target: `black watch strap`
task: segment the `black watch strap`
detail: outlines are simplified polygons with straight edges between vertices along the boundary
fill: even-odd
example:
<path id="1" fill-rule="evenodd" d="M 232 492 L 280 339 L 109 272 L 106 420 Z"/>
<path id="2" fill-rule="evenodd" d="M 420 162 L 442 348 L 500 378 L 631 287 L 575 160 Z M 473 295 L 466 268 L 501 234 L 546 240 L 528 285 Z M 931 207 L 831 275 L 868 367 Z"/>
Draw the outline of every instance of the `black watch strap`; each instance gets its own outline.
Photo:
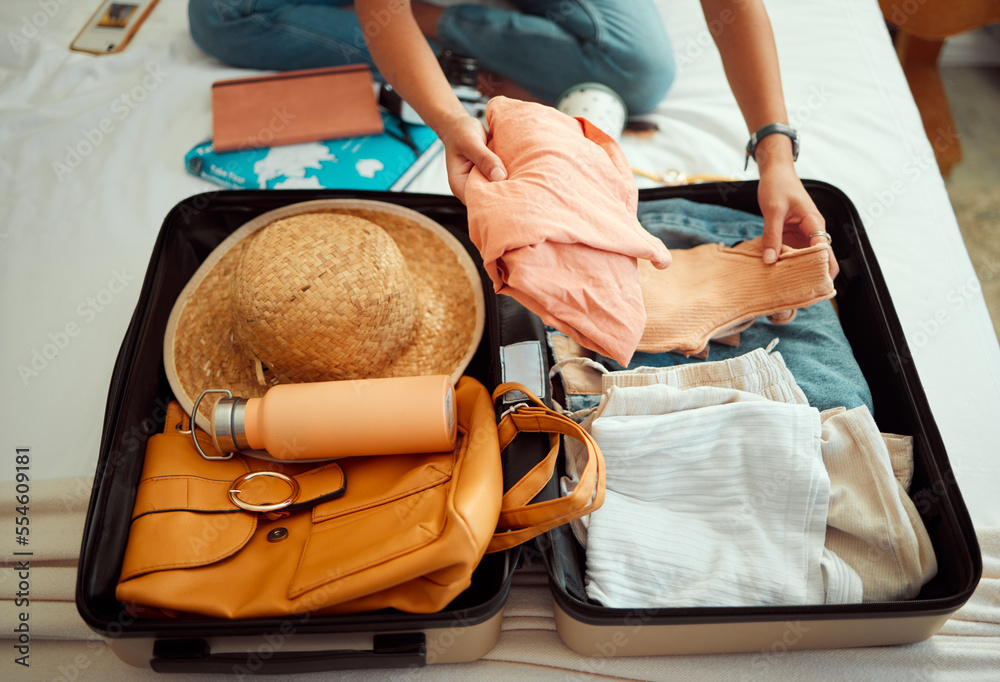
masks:
<path id="1" fill-rule="evenodd" d="M 797 131 L 789 125 L 778 123 L 772 123 L 761 128 L 752 134 L 746 148 L 746 156 L 744 169 L 746 169 L 750 158 L 755 158 L 756 147 L 761 140 L 771 134 L 782 134 L 787 136 L 792 140 L 793 161 L 797 159 L 799 152 L 799 145 Z"/>

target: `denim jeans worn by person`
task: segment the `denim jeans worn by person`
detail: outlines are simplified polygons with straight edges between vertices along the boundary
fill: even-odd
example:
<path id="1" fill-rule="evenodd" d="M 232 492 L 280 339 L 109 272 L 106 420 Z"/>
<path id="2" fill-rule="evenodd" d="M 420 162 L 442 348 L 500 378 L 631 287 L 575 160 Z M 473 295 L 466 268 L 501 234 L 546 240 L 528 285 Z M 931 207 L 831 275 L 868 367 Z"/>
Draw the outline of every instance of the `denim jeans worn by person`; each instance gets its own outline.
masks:
<path id="1" fill-rule="evenodd" d="M 660 102 L 674 78 L 675 64 L 662 19 L 652 0 L 512 0 L 517 11 L 472 4 L 460 4 L 446 7 L 437 25 L 438 47 L 477 59 L 482 69 L 501 75 L 551 104 L 569 87 L 584 82 L 601 82 L 621 95 L 631 115 L 649 112 Z M 375 69 L 364 38 L 383 29 L 393 15 L 358 17 L 350 6 L 353 0 L 189 0 L 190 31 L 196 44 L 209 54 L 235 67 L 272 70 L 294 70 L 363 63 Z"/>
<path id="2" fill-rule="evenodd" d="M 821 410 L 843 406 L 849 409 L 863 405 L 873 412 L 871 393 L 830 301 L 824 301 L 798 311 L 792 322 L 778 326 L 761 317 L 740 334 L 739 347 L 711 343 L 709 360 L 724 360 L 742 355 L 756 348 L 766 348 L 774 338 L 780 340 L 777 349 L 811 405 Z M 671 249 L 685 249 L 708 243 L 723 243 L 728 246 L 760 236 L 763 230 L 763 219 L 758 216 L 725 207 L 679 199 L 640 202 L 637 216 L 644 227 Z M 628 367 L 662 367 L 702 361 L 674 353 L 651 353 L 635 352 Z M 567 396 L 567 408 L 573 411 L 593 407 L 599 402 L 600 394 L 579 394 Z M 626 369 L 613 360 L 600 356 L 595 360 L 611 372 Z"/>

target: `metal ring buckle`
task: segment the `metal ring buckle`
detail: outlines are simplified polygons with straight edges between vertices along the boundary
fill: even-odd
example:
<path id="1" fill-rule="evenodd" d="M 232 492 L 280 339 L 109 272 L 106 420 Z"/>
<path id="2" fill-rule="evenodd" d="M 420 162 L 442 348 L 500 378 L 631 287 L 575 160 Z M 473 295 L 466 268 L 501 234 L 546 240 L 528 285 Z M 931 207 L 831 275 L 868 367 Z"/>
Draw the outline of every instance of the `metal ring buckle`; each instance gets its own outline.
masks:
<path id="1" fill-rule="evenodd" d="M 299 494 L 300 488 L 298 482 L 294 479 L 278 472 L 270 471 L 257 471 L 247 473 L 234 480 L 229 494 L 233 503 L 246 510 L 256 512 L 268 512 L 280 510 L 292 504 Z M 290 492 L 288 498 L 276 503 L 259 505 L 251 504 L 240 499 L 237 495 L 241 492 L 240 486 L 247 481 L 258 476 L 269 476 L 277 478 L 287 483 L 290 487 Z"/>

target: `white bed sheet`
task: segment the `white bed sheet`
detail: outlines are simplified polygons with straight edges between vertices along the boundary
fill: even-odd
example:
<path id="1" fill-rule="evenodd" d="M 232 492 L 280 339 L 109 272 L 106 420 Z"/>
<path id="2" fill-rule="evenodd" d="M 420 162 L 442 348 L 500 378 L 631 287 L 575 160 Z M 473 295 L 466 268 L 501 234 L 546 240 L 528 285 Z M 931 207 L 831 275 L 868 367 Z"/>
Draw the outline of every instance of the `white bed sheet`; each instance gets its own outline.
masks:
<path id="1" fill-rule="evenodd" d="M 157 231 L 170 208 L 186 197 L 216 188 L 184 171 L 183 153 L 211 134 L 210 83 L 243 74 L 202 54 L 188 38 L 184 0 L 161 0 L 130 46 L 120 55 L 96 57 L 70 52 L 66 47 L 97 5 L 97 0 L 7 0 L 0 5 L 0 395 L 0 482 L 14 478 L 14 449 L 30 447 L 32 486 L 43 491 L 48 479 L 92 477 L 98 453 L 108 381 L 138 294 Z M 521 576 L 512 596 L 500 645 L 481 663 L 406 675 L 447 679 L 568 676 L 655 679 L 736 676 L 767 678 L 793 669 L 819 678 L 833 665 L 849 677 L 909 679 L 922 672 L 933 678 L 1000 668 L 1000 496 L 1000 461 L 993 431 L 1000 409 L 1000 352 L 973 267 L 960 236 L 930 145 L 948 143 L 948 132 L 927 141 L 874 0 L 772 0 L 767 3 L 776 34 L 788 110 L 803 139 L 799 175 L 826 181 L 843 189 L 859 209 L 881 265 L 958 480 L 984 545 L 988 571 L 973 601 L 929 643 L 889 649 L 798 653 L 786 656 L 716 656 L 619 660 L 583 659 L 561 645 L 553 630 L 551 607 L 536 575 Z M 664 0 L 660 3 L 680 67 L 674 87 L 653 116 L 661 130 L 651 139 L 626 138 L 622 145 L 634 167 L 753 178 L 742 170 L 746 132 L 697 3 Z M 88 638 L 64 589 L 52 591 L 55 617 L 39 602 L 31 676 L 69 677 L 74 664 L 82 678 L 117 679 L 123 667 L 96 642 L 44 643 L 43 638 Z M 64 529 L 80 527 L 90 486 L 65 486 L 70 510 Z M 12 500 L 4 498 L 0 562 L 13 561 Z M 447 193 L 443 167 L 437 162 L 410 189 Z M 0 613 L 0 632 L 8 632 L 9 603 Z M 1000 276 L 1000 263 L 983 263 L 990 276 Z M 35 533 L 32 546 L 45 550 L 46 537 Z M 9 652 L 0 663 L 4 670 L 16 670 Z M 347 679 L 385 679 L 359 671 Z"/>

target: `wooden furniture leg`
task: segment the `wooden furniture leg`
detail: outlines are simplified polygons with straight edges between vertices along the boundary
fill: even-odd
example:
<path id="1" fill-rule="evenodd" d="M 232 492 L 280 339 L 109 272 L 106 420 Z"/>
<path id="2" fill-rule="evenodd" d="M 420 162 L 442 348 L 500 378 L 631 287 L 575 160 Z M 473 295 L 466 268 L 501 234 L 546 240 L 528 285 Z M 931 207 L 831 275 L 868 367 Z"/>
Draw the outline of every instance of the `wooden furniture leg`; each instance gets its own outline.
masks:
<path id="1" fill-rule="evenodd" d="M 927 40 L 916 36 L 901 28 L 896 39 L 896 49 L 911 91 L 919 109 L 927 136 L 932 145 L 941 174 L 946 178 L 955 165 L 961 161 L 963 155 L 961 145 L 941 77 L 937 67 L 937 61 L 944 40 Z"/>

